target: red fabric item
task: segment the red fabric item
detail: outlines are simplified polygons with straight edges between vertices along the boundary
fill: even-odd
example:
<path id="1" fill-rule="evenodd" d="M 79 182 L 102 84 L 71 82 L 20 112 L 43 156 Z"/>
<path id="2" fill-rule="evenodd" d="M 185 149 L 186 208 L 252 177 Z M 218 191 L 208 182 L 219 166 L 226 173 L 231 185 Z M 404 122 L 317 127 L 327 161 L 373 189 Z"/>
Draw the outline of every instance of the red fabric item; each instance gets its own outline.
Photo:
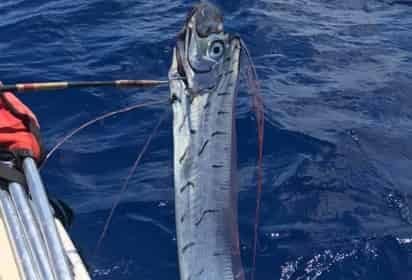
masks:
<path id="1" fill-rule="evenodd" d="M 42 153 L 40 141 L 38 137 L 39 123 L 36 117 L 30 109 L 26 106 L 11 92 L 6 92 L 1 94 L 0 99 L 0 147 L 14 152 L 18 152 L 22 150 L 31 153 L 36 160 L 40 160 Z"/>

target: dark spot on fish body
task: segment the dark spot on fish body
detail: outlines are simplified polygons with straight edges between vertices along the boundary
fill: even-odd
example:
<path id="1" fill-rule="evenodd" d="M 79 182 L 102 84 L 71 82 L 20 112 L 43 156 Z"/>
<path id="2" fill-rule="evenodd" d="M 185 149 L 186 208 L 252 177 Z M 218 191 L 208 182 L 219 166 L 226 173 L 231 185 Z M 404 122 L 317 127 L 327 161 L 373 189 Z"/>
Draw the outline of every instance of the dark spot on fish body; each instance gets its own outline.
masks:
<path id="1" fill-rule="evenodd" d="M 182 250 L 182 254 L 184 254 L 187 250 L 195 245 L 195 242 L 189 242 L 189 243 L 184 246 L 183 246 Z"/>
<path id="2" fill-rule="evenodd" d="M 180 218 L 180 223 L 183 223 L 185 219 L 186 214 L 183 214 Z"/>
<path id="3" fill-rule="evenodd" d="M 216 131 L 211 134 L 212 137 L 220 135 L 226 135 L 227 133 L 220 131 Z"/>
<path id="4" fill-rule="evenodd" d="M 199 226 L 203 220 L 206 215 L 212 213 L 216 213 L 220 211 L 216 209 L 207 209 L 209 210 L 204 210 L 202 213 L 201 217 L 199 219 L 195 224 L 197 226 Z"/>
<path id="5" fill-rule="evenodd" d="M 224 74 L 227 76 L 233 73 L 234 71 L 235 70 L 231 70 L 229 71 L 228 71 Z"/>
<path id="6" fill-rule="evenodd" d="M 180 193 L 184 192 L 188 187 L 195 187 L 194 183 L 190 181 L 188 182 L 183 186 L 180 188 Z"/>
<path id="7" fill-rule="evenodd" d="M 200 271 L 195 274 L 196 277 L 201 276 L 205 271 L 205 270 L 203 267 Z"/>
<path id="8" fill-rule="evenodd" d="M 188 152 L 188 148 L 187 146 L 184 152 L 180 158 L 179 157 L 179 162 L 181 165 L 186 156 Z"/>
<path id="9" fill-rule="evenodd" d="M 176 102 L 181 103 L 181 99 L 178 97 L 176 93 L 171 93 L 171 104 L 175 103 Z"/>
<path id="10" fill-rule="evenodd" d="M 207 145 L 209 141 L 208 138 L 203 144 L 201 148 L 198 153 L 198 156 L 200 156 L 203 152 Z"/>
<path id="11" fill-rule="evenodd" d="M 190 133 L 193 135 L 196 134 L 196 130 L 192 129 L 190 129 Z"/>
<path id="12" fill-rule="evenodd" d="M 225 111 L 218 111 L 218 115 L 222 115 L 227 114 L 229 113 Z"/>
<path id="13" fill-rule="evenodd" d="M 201 270 L 193 275 L 195 277 L 191 277 L 193 276 L 191 275 L 186 278 L 186 280 L 198 279 L 198 277 L 202 275 L 205 271 L 205 270 L 203 267 Z"/>
<path id="14" fill-rule="evenodd" d="M 212 168 L 216 168 L 216 169 L 224 167 L 224 165 L 222 164 L 214 164 L 213 163 Z"/>
<path id="15" fill-rule="evenodd" d="M 191 105 L 195 99 L 197 95 L 193 94 L 190 94 L 189 97 L 189 101 Z"/>
<path id="16" fill-rule="evenodd" d="M 220 92 L 216 95 L 221 96 L 226 96 L 231 94 L 228 92 Z"/>
<path id="17" fill-rule="evenodd" d="M 179 133 L 181 131 L 184 126 L 185 123 L 187 118 L 187 114 L 185 114 L 183 118 L 182 122 L 179 127 Z"/>

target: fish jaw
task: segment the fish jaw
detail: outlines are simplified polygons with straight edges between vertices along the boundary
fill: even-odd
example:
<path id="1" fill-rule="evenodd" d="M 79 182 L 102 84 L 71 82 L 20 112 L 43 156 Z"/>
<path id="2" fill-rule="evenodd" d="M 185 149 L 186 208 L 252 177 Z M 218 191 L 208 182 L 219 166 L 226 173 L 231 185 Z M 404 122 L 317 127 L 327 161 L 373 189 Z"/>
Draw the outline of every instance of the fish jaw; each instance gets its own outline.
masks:
<path id="1" fill-rule="evenodd" d="M 187 83 L 179 74 L 175 48 L 173 61 L 169 74 L 173 113 L 174 169 L 175 210 L 180 276 L 183 280 L 220 279 L 224 280 L 235 279 L 243 279 L 243 273 L 240 258 L 237 217 L 237 212 L 236 157 L 235 115 L 234 108 L 238 82 L 239 70 L 240 44 L 239 39 L 233 38 L 230 43 L 230 49 L 225 55 L 222 76 L 215 87 L 200 94 L 193 94 Z"/>

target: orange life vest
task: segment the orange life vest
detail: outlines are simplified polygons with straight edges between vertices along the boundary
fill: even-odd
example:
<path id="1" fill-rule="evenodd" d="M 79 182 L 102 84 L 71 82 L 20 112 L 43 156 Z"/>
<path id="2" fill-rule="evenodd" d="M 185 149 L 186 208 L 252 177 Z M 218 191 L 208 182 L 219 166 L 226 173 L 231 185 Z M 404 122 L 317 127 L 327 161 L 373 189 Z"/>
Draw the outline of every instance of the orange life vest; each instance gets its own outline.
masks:
<path id="1" fill-rule="evenodd" d="M 43 154 L 39 131 L 40 126 L 36 117 L 30 109 L 26 106 L 11 92 L 0 93 L 0 149 L 9 151 L 18 156 L 23 157 L 30 156 L 39 161 L 41 160 Z"/>

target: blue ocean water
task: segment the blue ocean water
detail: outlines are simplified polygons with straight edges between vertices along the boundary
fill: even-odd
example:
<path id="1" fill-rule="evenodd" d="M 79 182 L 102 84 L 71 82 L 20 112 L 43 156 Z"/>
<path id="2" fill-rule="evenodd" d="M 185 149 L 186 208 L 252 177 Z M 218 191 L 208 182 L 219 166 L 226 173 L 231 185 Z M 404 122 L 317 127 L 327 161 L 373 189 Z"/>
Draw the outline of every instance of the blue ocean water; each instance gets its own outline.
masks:
<path id="1" fill-rule="evenodd" d="M 218 1 L 224 13 L 226 28 L 242 36 L 252 53 L 260 79 L 265 108 L 264 180 L 256 279 L 363 279 L 412 279 L 412 219 L 410 211 L 412 197 L 412 30 L 412 1 L 347 0 L 260 0 L 238 1 Z M 155 124 L 167 106 L 157 105 L 108 119 L 82 132 L 63 146 L 41 171 L 50 192 L 67 203 L 74 210 L 75 218 L 70 233 L 81 251 L 94 279 L 178 279 L 173 199 L 171 114 L 167 119 L 132 179 L 128 191 L 123 197 L 101 249 L 94 255 L 95 246 L 111 207 L 130 168 Z M 166 78 L 175 37 L 194 1 L 81 0 L 3 0 L 0 4 L 0 79 L 5 83 L 60 80 L 149 79 Z M 20 96 L 36 113 L 41 123 L 43 137 L 48 150 L 74 128 L 100 114 L 134 104 L 157 100 L 168 95 L 168 89 L 146 90 L 89 89 L 31 93 Z M 255 122 L 247 92 L 242 89 L 237 106 L 240 194 L 240 225 L 242 254 L 246 270 L 251 271 L 251 250 L 255 202 L 257 143 Z"/>

